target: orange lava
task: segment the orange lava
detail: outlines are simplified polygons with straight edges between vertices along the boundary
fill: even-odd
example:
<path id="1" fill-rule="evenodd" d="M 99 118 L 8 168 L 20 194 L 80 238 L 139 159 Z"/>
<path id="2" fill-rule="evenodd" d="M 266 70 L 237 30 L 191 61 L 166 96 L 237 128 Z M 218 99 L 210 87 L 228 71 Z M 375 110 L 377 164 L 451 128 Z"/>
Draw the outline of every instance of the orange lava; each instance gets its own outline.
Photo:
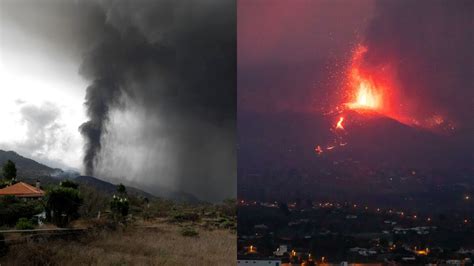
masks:
<path id="1" fill-rule="evenodd" d="M 388 56 L 382 60 L 376 60 L 377 64 L 373 63 L 367 46 L 360 44 L 353 50 L 351 59 L 344 74 L 344 82 L 338 103 L 330 107 L 330 111 L 326 114 L 338 114 L 339 117 L 335 127 L 331 125 L 330 129 L 342 130 L 346 131 L 348 123 L 352 123 L 351 118 L 345 111 L 352 110 L 358 113 L 376 114 L 390 118 L 409 126 L 419 127 L 432 130 L 435 132 L 443 134 L 451 134 L 456 131 L 458 124 L 443 113 L 443 110 L 429 113 L 423 110 L 423 98 L 406 98 L 403 92 L 408 89 L 402 90 L 402 86 L 412 86 L 409 84 L 402 84 L 398 74 L 401 62 Z M 417 88 L 409 88 L 413 90 Z"/>
<path id="2" fill-rule="evenodd" d="M 315 149 L 315 151 L 318 155 L 322 153 L 323 152 L 322 148 L 318 145 Z"/>
<path id="3" fill-rule="evenodd" d="M 338 123 L 337 121 L 336 128 L 339 129 L 344 129 L 343 125 L 342 124 L 343 120 L 344 122 L 344 117 L 340 117 Z"/>
<path id="4" fill-rule="evenodd" d="M 383 91 L 386 89 L 376 82 L 374 77 L 368 73 L 363 72 L 361 68 L 361 63 L 362 57 L 367 51 L 367 47 L 359 45 L 354 54 L 352 59 L 350 72 L 349 73 L 349 84 L 351 92 L 351 101 L 345 104 L 349 109 L 364 109 L 381 110 L 383 107 Z"/>
<path id="5" fill-rule="evenodd" d="M 359 83 L 356 95 L 356 98 L 354 102 L 347 103 L 347 106 L 352 109 L 378 109 L 381 105 L 381 95 L 374 86 L 374 85 L 369 82 L 365 80 L 361 80 Z"/>

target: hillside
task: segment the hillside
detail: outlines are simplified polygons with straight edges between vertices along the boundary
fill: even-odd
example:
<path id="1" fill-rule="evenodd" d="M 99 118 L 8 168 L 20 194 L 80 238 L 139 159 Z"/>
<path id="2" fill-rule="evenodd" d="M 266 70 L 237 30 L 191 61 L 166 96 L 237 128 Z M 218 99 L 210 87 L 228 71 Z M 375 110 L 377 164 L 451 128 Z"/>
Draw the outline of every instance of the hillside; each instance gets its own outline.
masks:
<path id="1" fill-rule="evenodd" d="M 8 151 L 0 150 L 0 165 L 3 165 L 9 160 L 13 161 L 16 165 L 17 169 L 17 176 L 20 177 L 36 178 L 44 176 L 50 176 L 63 171 L 60 169 L 55 169 L 39 163 L 31 159 L 24 157 L 13 151 Z"/>
<path id="2" fill-rule="evenodd" d="M 13 151 L 6 151 L 0 150 L 0 164 L 3 165 L 7 160 L 11 160 L 16 164 L 17 170 L 17 175 L 18 179 L 29 183 L 33 183 L 38 179 L 41 181 L 42 185 L 57 184 L 62 180 L 67 179 L 74 179 L 77 183 L 93 187 L 97 190 L 109 194 L 116 192 L 116 184 L 123 182 L 120 180 L 111 180 L 109 182 L 90 176 L 80 176 L 79 172 L 69 171 L 64 171 L 61 169 L 52 168 L 37 162 L 31 159 L 24 157 Z M 127 189 L 130 194 L 140 196 L 151 198 L 158 197 L 173 200 L 179 202 L 196 203 L 200 201 L 193 195 L 187 193 L 159 187 L 154 189 L 151 193 L 146 192 L 135 187 L 139 186 L 139 184 L 127 184 Z"/>
<path id="3" fill-rule="evenodd" d="M 290 113 L 283 113 L 274 115 L 252 114 L 241 114 L 239 120 L 239 170 L 248 173 L 271 167 L 273 165 L 291 168 L 311 168 L 317 165 L 323 165 L 334 168 L 334 162 L 350 159 L 370 167 L 389 166 L 395 168 L 421 168 L 431 170 L 435 165 L 437 169 L 444 169 L 463 168 L 469 164 L 466 160 L 469 156 L 469 150 L 460 143 L 456 142 L 454 137 L 438 135 L 432 132 L 403 124 L 393 119 L 375 114 L 361 114 L 353 112 L 345 114 L 345 130 L 334 133 L 330 130 L 333 126 L 338 117 L 324 117 L 312 114 Z M 318 144 L 323 147 L 336 146 L 332 151 L 327 151 L 321 156 L 316 156 L 314 149 Z M 345 144 L 339 147 L 339 143 Z"/>
<path id="4" fill-rule="evenodd" d="M 468 161 L 472 152 L 453 136 L 439 135 L 427 130 L 403 124 L 393 119 L 373 113 L 344 113 L 344 130 L 330 131 L 338 117 L 329 117 L 308 113 L 281 113 L 272 115 L 264 114 L 240 114 L 239 121 L 238 162 L 239 186 L 239 197 L 261 200 L 279 200 L 286 201 L 307 198 L 346 200 L 353 198 L 359 201 L 363 199 L 374 202 L 387 201 L 387 205 L 399 204 L 408 206 L 433 204 L 451 206 L 446 199 L 453 199 L 464 191 L 458 187 L 470 187 L 474 186 L 471 176 L 473 171 Z M 320 155 L 314 150 L 319 144 L 323 150 Z"/>
<path id="5" fill-rule="evenodd" d="M 176 202 L 198 203 L 201 201 L 197 197 L 192 194 L 181 191 L 174 190 L 163 186 L 154 185 L 146 188 L 147 192 L 158 197 L 172 200 Z M 134 181 L 124 181 L 120 179 L 108 177 L 109 178 L 104 178 L 107 182 L 117 184 L 122 183 L 128 187 L 134 188 L 138 188 L 144 185 Z"/>
<path id="6" fill-rule="evenodd" d="M 97 190 L 104 193 L 111 194 L 115 193 L 117 189 L 117 185 L 101 180 L 91 176 L 79 176 L 73 179 L 73 180 L 79 184 L 88 186 L 93 187 Z M 127 190 L 128 193 L 132 195 L 146 197 L 150 199 L 155 198 L 155 196 L 151 194 L 135 188 L 133 187 L 126 186 Z"/>

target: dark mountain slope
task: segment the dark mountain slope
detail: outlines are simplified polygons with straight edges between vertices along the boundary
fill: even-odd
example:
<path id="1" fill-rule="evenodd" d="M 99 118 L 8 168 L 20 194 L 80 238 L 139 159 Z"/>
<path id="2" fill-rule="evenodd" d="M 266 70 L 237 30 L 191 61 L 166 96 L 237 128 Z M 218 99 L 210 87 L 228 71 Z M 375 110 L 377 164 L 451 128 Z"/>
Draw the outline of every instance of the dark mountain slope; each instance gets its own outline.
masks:
<path id="1" fill-rule="evenodd" d="M 40 180 L 42 185 L 59 184 L 60 181 L 66 179 L 72 179 L 82 185 L 85 185 L 93 187 L 100 192 L 111 194 L 116 191 L 116 185 L 111 183 L 121 183 L 121 180 L 110 180 L 111 182 L 104 181 L 94 177 L 88 176 L 80 176 L 79 172 L 71 171 L 64 171 L 60 169 L 55 169 L 42 164 L 28 158 L 24 157 L 13 151 L 6 151 L 0 150 L 0 167 L 8 160 L 12 160 L 16 165 L 17 169 L 17 179 L 23 181 L 33 184 L 38 180 Z M 130 194 L 140 196 L 151 198 L 158 197 L 181 202 L 187 202 L 194 203 L 199 201 L 196 197 L 188 193 L 181 192 L 163 188 L 157 188 L 149 193 L 136 188 L 134 186 L 139 186 L 139 184 L 131 184 L 132 186 L 126 186 Z"/>
<path id="2" fill-rule="evenodd" d="M 54 174 L 63 171 L 59 169 L 55 169 L 39 163 L 31 159 L 24 157 L 13 151 L 8 151 L 0 150 L 0 165 L 2 166 L 9 160 L 13 161 L 16 164 L 18 177 L 22 177 L 35 178 L 43 176 L 50 176 Z"/>

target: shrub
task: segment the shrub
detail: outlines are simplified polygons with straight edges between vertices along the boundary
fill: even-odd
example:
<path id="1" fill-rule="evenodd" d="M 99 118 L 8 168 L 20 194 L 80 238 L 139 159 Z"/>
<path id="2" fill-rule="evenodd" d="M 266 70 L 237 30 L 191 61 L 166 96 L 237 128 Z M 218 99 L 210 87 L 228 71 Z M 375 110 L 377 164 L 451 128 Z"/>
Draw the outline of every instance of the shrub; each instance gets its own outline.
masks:
<path id="1" fill-rule="evenodd" d="M 229 229 L 235 229 L 236 225 L 235 222 L 227 220 L 220 222 L 219 226 L 220 228 Z"/>
<path id="2" fill-rule="evenodd" d="M 195 222 L 199 220 L 199 216 L 197 213 L 189 212 L 177 212 L 172 216 L 173 221 L 178 222 L 185 222 L 189 221 L 191 222 Z"/>
<path id="3" fill-rule="evenodd" d="M 0 198 L 0 226 L 4 225 L 13 226 L 17 223 L 19 219 L 23 217 L 29 219 L 30 219 L 36 214 L 41 213 L 44 209 L 41 201 L 21 201 L 14 197 L 9 197 L 5 196 L 5 197 Z"/>
<path id="4" fill-rule="evenodd" d="M 152 201 L 148 210 L 151 217 L 168 217 L 174 205 L 174 203 L 170 201 L 159 199 Z"/>
<path id="5" fill-rule="evenodd" d="M 79 185 L 76 183 L 72 181 L 68 180 L 63 180 L 65 181 L 60 182 L 60 186 L 66 188 L 78 189 Z"/>
<path id="6" fill-rule="evenodd" d="M 78 190 L 70 187 L 55 187 L 47 192 L 47 215 L 49 216 L 51 210 L 53 214 L 52 217 L 48 217 L 58 226 L 63 226 L 67 225 L 70 221 L 79 217 L 79 208 L 82 204 L 83 200 Z"/>
<path id="7" fill-rule="evenodd" d="M 21 230 L 34 229 L 35 227 L 33 223 L 28 219 L 23 217 L 21 218 L 20 218 L 16 224 L 16 229 Z"/>
<path id="8" fill-rule="evenodd" d="M 225 199 L 221 205 L 220 203 L 219 209 L 220 211 L 223 215 L 232 217 L 237 215 L 237 203 L 235 199 Z"/>
<path id="9" fill-rule="evenodd" d="M 109 204 L 109 197 L 98 191 L 95 188 L 87 186 L 79 186 L 79 190 L 83 198 L 83 203 L 79 209 L 79 213 L 81 217 L 93 218 L 97 217 L 99 212 L 104 213 L 107 208 L 108 208 Z"/>
<path id="10" fill-rule="evenodd" d="M 196 237 L 200 234 L 192 227 L 188 226 L 181 228 L 181 235 L 187 237 Z"/>
<path id="11" fill-rule="evenodd" d="M 127 198 L 125 197 L 124 197 L 113 195 L 113 197 L 110 204 L 110 208 L 114 216 L 114 217 L 118 218 L 119 217 L 123 218 L 127 216 L 129 211 L 129 203 Z"/>

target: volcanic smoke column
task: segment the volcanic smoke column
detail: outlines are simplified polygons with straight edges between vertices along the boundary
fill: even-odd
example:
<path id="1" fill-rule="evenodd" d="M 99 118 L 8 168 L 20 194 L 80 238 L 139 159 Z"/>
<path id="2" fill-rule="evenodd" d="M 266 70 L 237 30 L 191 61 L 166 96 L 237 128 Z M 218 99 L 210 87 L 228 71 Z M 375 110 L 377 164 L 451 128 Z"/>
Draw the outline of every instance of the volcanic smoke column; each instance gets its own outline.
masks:
<path id="1" fill-rule="evenodd" d="M 80 127 L 81 134 L 85 137 L 86 141 L 84 160 L 85 174 L 88 175 L 93 175 L 94 166 L 96 163 L 96 157 L 101 149 L 101 141 L 109 115 L 110 106 L 112 105 L 114 100 L 120 92 L 117 85 L 113 81 L 104 79 L 97 79 L 87 89 L 85 106 L 87 106 L 87 115 L 89 116 L 90 120 L 82 124 Z"/>
<path id="2" fill-rule="evenodd" d="M 124 66 L 123 62 L 127 62 L 126 54 L 127 45 L 114 28 L 106 23 L 104 18 L 104 22 L 101 29 L 103 33 L 96 36 L 101 36 L 96 45 L 86 55 L 79 71 L 86 79 L 91 80 L 91 84 L 87 88 L 85 100 L 85 105 L 87 109 L 87 114 L 90 120 L 82 124 L 79 129 L 86 141 L 84 159 L 85 175 L 94 175 L 94 167 L 97 162 L 97 157 L 102 147 L 101 140 L 105 132 L 106 126 L 109 119 L 109 112 L 118 102 L 122 93 L 120 87 L 124 73 Z"/>
<path id="3" fill-rule="evenodd" d="M 109 15 L 119 12 L 109 7 L 103 6 L 96 9 L 96 31 L 92 40 L 90 40 L 91 45 L 85 54 L 80 69 L 80 74 L 91 82 L 86 91 L 85 104 L 89 120 L 81 125 L 79 129 L 86 141 L 84 159 L 83 159 L 85 174 L 94 175 L 94 169 L 98 162 L 98 156 L 102 147 L 102 139 L 106 133 L 110 112 L 121 107 L 121 100 L 123 95 L 147 95 L 147 88 L 136 85 L 139 81 L 146 78 L 148 72 L 158 74 L 158 68 L 162 67 L 166 69 L 172 68 L 175 52 L 173 47 L 167 47 L 148 39 L 145 32 L 127 20 L 110 21 Z M 136 86 L 130 86 L 133 82 Z"/>
<path id="4" fill-rule="evenodd" d="M 105 134 L 110 112 L 115 109 L 121 107 L 121 98 L 124 94 L 147 95 L 147 88 L 136 86 L 131 86 L 131 82 L 136 84 L 146 70 L 157 73 L 158 65 L 167 68 L 172 68 L 173 64 L 174 49 L 151 42 L 133 25 L 129 25 L 124 29 L 120 29 L 108 24 L 104 18 L 103 32 L 85 57 L 80 69 L 81 75 L 92 82 L 87 88 L 85 102 L 89 119 L 78 128 L 86 140 L 84 160 L 85 174 L 93 175 L 95 166 L 98 162 L 98 156 L 102 147 L 101 141 Z"/>

